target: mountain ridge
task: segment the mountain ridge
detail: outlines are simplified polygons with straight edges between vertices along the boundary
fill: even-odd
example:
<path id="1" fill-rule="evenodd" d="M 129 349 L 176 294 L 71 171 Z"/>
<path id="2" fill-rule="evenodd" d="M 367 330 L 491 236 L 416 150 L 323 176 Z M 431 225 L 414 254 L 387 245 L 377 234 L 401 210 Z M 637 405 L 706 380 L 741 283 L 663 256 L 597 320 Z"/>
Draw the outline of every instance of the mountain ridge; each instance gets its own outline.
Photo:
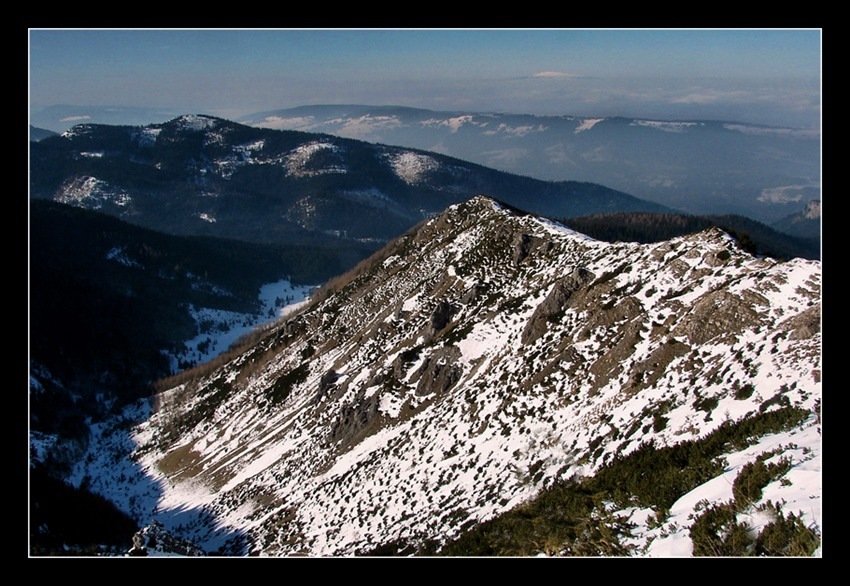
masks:
<path id="1" fill-rule="evenodd" d="M 786 510 L 802 514 L 807 522 L 819 527 L 820 485 L 814 477 L 803 502 L 793 497 L 807 468 L 819 469 L 818 417 L 820 401 L 820 262 L 799 259 L 783 262 L 749 256 L 717 228 L 653 245 L 601 243 L 539 216 L 515 213 L 488 197 L 475 197 L 408 231 L 346 275 L 327 284 L 310 303 L 232 361 L 161 394 L 149 417 L 124 439 L 101 430 L 95 434 L 89 463 L 93 489 L 114 496 L 137 520 L 151 517 L 207 550 L 234 555 L 362 555 L 392 543 L 445 545 L 466 530 L 515 508 L 557 481 L 590 475 L 653 440 L 660 448 L 698 439 L 730 422 L 790 408 L 809 415 L 790 431 L 773 430 L 760 444 L 726 449 L 735 474 L 757 458 L 773 462 L 768 446 L 781 443 L 792 464 L 751 507 L 784 494 Z M 697 514 L 693 501 L 685 513 L 644 504 L 629 513 L 643 529 L 630 533 L 632 555 L 688 555 L 687 527 Z M 121 468 L 97 468 L 131 437 L 132 464 L 144 470 L 150 484 L 143 495 L 118 478 Z M 673 505 L 712 482 L 702 476 L 673 498 Z M 645 522 L 649 513 L 660 519 L 654 528 Z"/>
<path id="2" fill-rule="evenodd" d="M 128 221 L 167 232 L 289 243 L 318 243 L 333 240 L 380 243 L 399 234 L 423 218 L 481 192 L 544 215 L 573 215 L 597 211 L 632 210 L 662 211 L 666 208 L 599 185 L 579 182 L 546 182 L 497 171 L 442 155 L 317 134 L 259 129 L 214 117 L 186 115 L 163 124 L 140 127 L 116 127 L 104 125 L 78 125 L 61 135 L 31 144 L 31 197 L 52 199 L 116 215 Z"/>
<path id="3" fill-rule="evenodd" d="M 314 105 L 258 113 L 237 118 L 241 122 L 260 127 L 311 131 L 439 152 L 498 169 L 547 180 L 576 180 L 602 184 L 689 214 L 740 214 L 768 224 L 800 209 L 811 199 L 820 199 L 820 132 L 814 129 L 786 128 L 719 120 L 669 120 L 619 116 L 536 115 L 501 112 L 443 111 L 387 106 L 340 105 Z"/>

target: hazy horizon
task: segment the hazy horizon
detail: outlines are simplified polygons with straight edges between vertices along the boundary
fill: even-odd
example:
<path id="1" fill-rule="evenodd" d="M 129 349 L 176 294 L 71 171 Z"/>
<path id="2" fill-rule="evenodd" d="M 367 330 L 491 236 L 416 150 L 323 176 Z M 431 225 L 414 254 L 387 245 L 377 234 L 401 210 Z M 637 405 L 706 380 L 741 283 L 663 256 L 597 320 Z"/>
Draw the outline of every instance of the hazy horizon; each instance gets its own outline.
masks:
<path id="1" fill-rule="evenodd" d="M 545 115 L 653 117 L 663 119 L 717 119 L 780 126 L 819 128 L 821 112 L 821 30 L 815 29 L 227 29 L 29 29 L 29 101 L 31 113 L 59 103 L 84 107 L 160 108 L 182 113 L 207 113 L 229 118 L 265 111 L 320 104 L 398 105 L 435 110 L 492 111 Z"/>

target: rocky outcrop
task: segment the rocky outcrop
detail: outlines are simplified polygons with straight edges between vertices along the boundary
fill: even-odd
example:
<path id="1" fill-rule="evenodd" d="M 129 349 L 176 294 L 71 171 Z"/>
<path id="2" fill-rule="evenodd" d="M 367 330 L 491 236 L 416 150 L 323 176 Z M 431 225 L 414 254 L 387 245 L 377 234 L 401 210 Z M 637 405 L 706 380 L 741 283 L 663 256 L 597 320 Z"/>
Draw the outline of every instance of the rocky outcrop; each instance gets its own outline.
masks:
<path id="1" fill-rule="evenodd" d="M 431 336 L 438 334 L 441 331 L 447 326 L 451 318 L 452 312 L 452 306 L 448 301 L 442 300 L 437 305 L 431 315 L 429 328 L 429 332 Z"/>
<path id="2" fill-rule="evenodd" d="M 379 413 L 379 396 L 373 395 L 369 397 L 364 397 L 352 403 L 344 405 L 330 428 L 329 439 L 333 442 L 337 442 L 343 447 L 352 444 L 376 418 Z"/>
<path id="3" fill-rule="evenodd" d="M 811 308 L 788 320 L 781 325 L 790 331 L 788 338 L 791 340 L 801 340 L 810 338 L 821 332 L 821 307 L 819 303 L 817 306 Z"/>
<path id="4" fill-rule="evenodd" d="M 673 330 L 673 335 L 685 335 L 691 345 L 700 345 L 712 340 L 733 340 L 742 331 L 758 324 L 761 319 L 758 312 L 749 304 L 742 301 L 740 296 L 723 291 L 719 291 L 706 294 L 696 301 L 680 322 Z"/>
<path id="5" fill-rule="evenodd" d="M 589 284 L 594 278 L 593 273 L 583 268 L 575 268 L 570 274 L 556 282 L 549 294 L 533 313 L 527 325 L 523 331 L 521 340 L 523 344 L 531 344 L 546 332 L 548 323 L 555 320 L 567 309 L 570 299 L 573 294 Z"/>
<path id="6" fill-rule="evenodd" d="M 457 362 L 460 357 L 460 352 L 456 347 L 448 346 L 439 349 L 426 358 L 418 370 L 413 374 L 412 381 L 416 383 L 415 395 L 420 396 L 444 393 L 460 380 L 464 370 Z"/>

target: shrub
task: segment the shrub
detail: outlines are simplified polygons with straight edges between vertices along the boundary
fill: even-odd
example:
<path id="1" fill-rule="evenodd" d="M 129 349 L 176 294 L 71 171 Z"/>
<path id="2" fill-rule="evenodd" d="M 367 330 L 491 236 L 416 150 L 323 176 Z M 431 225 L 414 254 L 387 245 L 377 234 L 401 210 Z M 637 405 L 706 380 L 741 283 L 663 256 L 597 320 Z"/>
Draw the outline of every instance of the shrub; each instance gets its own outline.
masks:
<path id="1" fill-rule="evenodd" d="M 790 470 L 791 464 L 790 459 L 784 457 L 779 463 L 765 464 L 764 458 L 760 458 L 754 462 L 750 462 L 743 467 L 733 482 L 733 494 L 736 503 L 741 509 L 761 498 L 763 489 L 773 480 Z"/>
<path id="2" fill-rule="evenodd" d="M 736 389 L 734 396 L 735 400 L 744 400 L 752 396 L 755 391 L 755 386 L 749 383 Z"/>
<path id="3" fill-rule="evenodd" d="M 819 535 L 813 530 L 805 526 L 800 517 L 790 513 L 786 518 L 780 510 L 773 507 L 777 518 L 763 528 L 757 539 L 755 546 L 757 555 L 764 556 L 811 556 L 820 544 Z"/>
<path id="4" fill-rule="evenodd" d="M 755 552 L 755 541 L 751 536 L 747 527 L 736 520 L 736 509 L 732 503 L 724 503 L 708 506 L 695 520 L 690 529 L 690 535 L 693 545 L 693 556 L 752 556 Z"/>

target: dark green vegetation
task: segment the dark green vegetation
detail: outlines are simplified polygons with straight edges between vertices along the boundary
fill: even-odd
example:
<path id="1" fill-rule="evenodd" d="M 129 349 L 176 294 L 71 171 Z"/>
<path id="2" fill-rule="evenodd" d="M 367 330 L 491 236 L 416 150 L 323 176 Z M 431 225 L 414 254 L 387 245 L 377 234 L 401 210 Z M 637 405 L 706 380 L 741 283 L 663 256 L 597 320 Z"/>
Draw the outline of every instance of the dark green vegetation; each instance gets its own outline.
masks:
<path id="1" fill-rule="evenodd" d="M 77 489 L 60 480 L 54 478 L 40 466 L 30 470 L 30 533 L 29 538 L 30 554 L 35 556 L 60 555 L 65 556 L 114 554 L 122 554 L 131 547 L 133 534 L 138 530 L 137 524 L 108 501 L 82 488 Z"/>
<path id="2" fill-rule="evenodd" d="M 775 453 L 767 453 L 742 467 L 733 483 L 733 500 L 723 503 L 703 504 L 702 511 L 695 519 L 690 531 L 694 556 L 811 556 L 820 543 L 819 534 L 803 524 L 801 517 L 790 513 L 786 515 L 781 509 L 770 501 L 755 508 L 770 519 L 755 536 L 745 523 L 740 522 L 738 516 L 761 498 L 763 489 L 771 482 L 783 476 L 792 466 L 788 458 L 780 458 L 777 462 L 765 463 Z"/>
<path id="3" fill-rule="evenodd" d="M 820 259 L 820 239 L 809 239 L 791 236 L 773 229 L 764 224 L 742 216 L 728 215 L 719 216 L 715 215 L 695 216 L 678 214 L 633 212 L 604 214 L 566 218 L 560 221 L 570 228 L 597 239 L 610 242 L 621 241 L 627 242 L 654 243 L 715 227 L 719 227 L 737 239 L 742 248 L 753 254 L 758 254 L 783 259 L 798 257 L 812 259 Z"/>
<path id="4" fill-rule="evenodd" d="M 659 448 L 646 443 L 628 455 L 616 457 L 601 468 L 595 476 L 577 480 L 567 481 L 542 491 L 538 497 L 501 516 L 471 528 L 438 551 L 441 556 L 528 556 L 543 552 L 553 555 L 584 556 L 618 556 L 628 554 L 630 549 L 625 540 L 630 528 L 628 518 L 612 513 L 602 503 L 613 503 L 620 508 L 635 506 L 650 508 L 656 512 L 656 518 L 661 524 L 670 507 L 678 498 L 719 474 L 725 467 L 723 454 L 746 447 L 764 435 L 779 432 L 798 424 L 811 414 L 807 411 L 789 406 L 753 415 L 737 422 L 727 422 L 702 439 Z M 776 521 L 764 529 L 758 538 L 760 545 L 753 545 L 755 537 L 741 535 L 742 528 L 729 533 L 732 507 L 728 505 L 705 513 L 706 518 L 695 523 L 695 555 L 713 555 L 708 549 L 697 546 L 697 542 L 731 540 L 713 554 L 747 551 L 747 555 L 810 555 L 819 542 L 818 537 L 802 525 L 797 517 L 776 512 Z M 742 484 L 763 486 L 783 473 L 783 468 L 766 466 L 767 474 L 759 474 L 760 464 L 756 464 L 741 471 Z M 404 550 L 404 544 L 393 544 L 396 551 Z M 756 497 L 755 489 L 750 489 L 749 498 Z M 390 555 L 386 546 L 378 553 Z M 740 547 L 746 541 L 748 549 Z"/>
<path id="5" fill-rule="evenodd" d="M 47 201 L 32 200 L 30 214 L 30 359 L 43 390 L 31 393 L 32 429 L 74 437 L 85 433 L 84 418 L 123 404 L 151 392 L 149 383 L 171 373 L 163 350 L 176 350 L 184 340 L 197 334 L 197 327 L 188 310 L 189 305 L 249 313 L 259 313 L 259 286 L 287 276 L 297 284 L 319 284 L 372 251 L 367 246 L 351 247 L 344 251 L 329 247 L 264 245 L 210 238 L 171 236 L 140 228 L 101 214 Z"/>

